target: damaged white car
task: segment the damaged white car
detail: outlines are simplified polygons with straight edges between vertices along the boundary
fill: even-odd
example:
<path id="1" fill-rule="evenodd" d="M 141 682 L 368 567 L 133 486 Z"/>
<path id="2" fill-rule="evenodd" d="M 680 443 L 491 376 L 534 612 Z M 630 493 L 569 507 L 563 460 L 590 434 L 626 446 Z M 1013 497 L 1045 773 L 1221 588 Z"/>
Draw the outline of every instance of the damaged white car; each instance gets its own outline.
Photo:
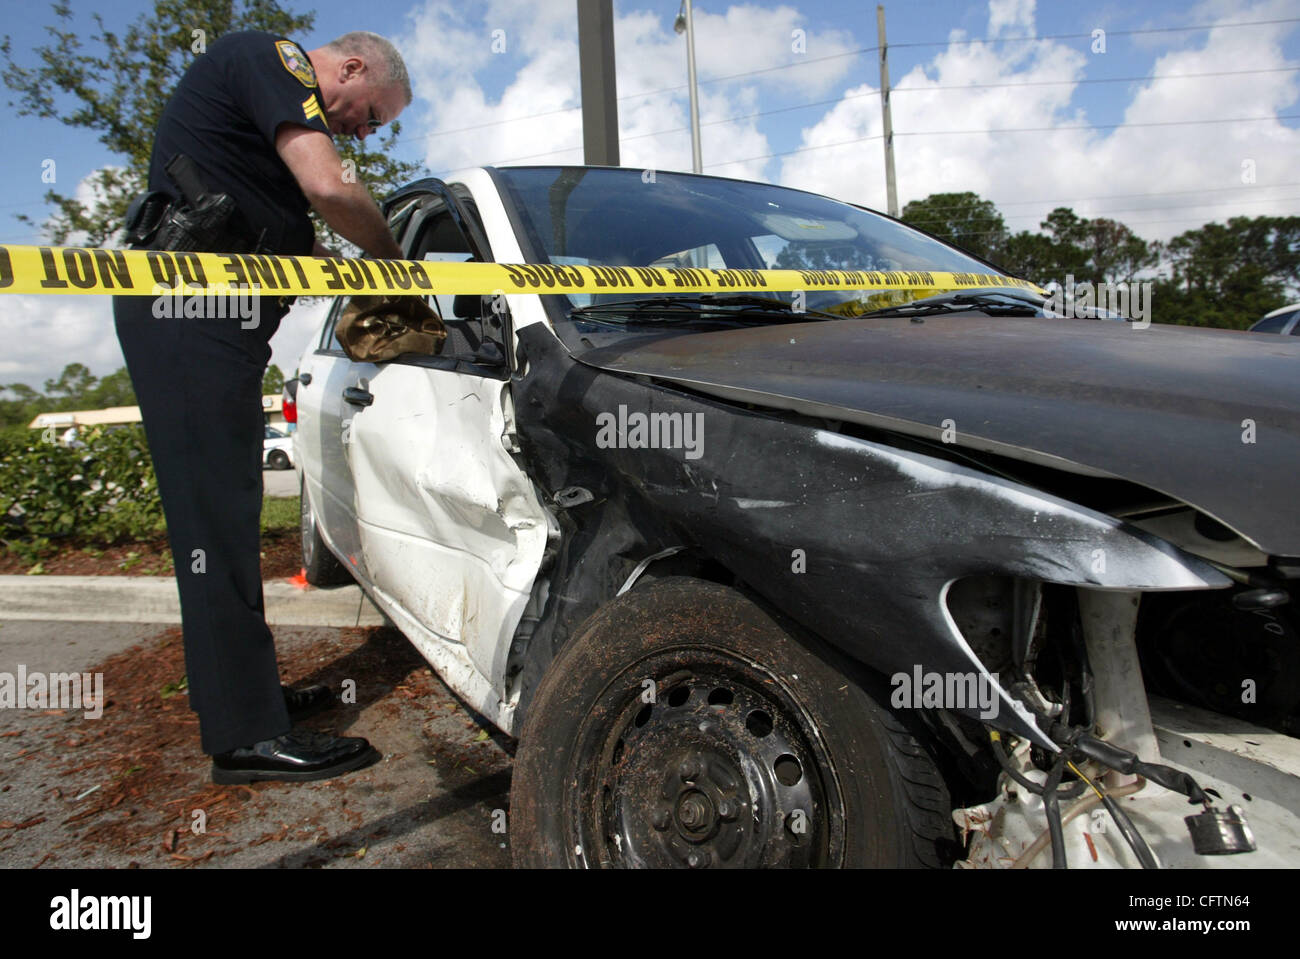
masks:
<path id="1" fill-rule="evenodd" d="M 384 208 L 409 259 L 520 263 L 502 296 L 431 296 L 449 331 L 440 356 L 407 354 L 380 365 L 351 362 L 332 335 L 342 298 L 300 360 L 295 461 L 301 470 L 304 562 L 314 584 L 354 578 L 463 699 L 519 741 L 508 830 L 516 863 L 540 866 L 1240 867 L 1300 864 L 1300 621 L 1291 602 L 1300 574 L 1300 516 L 1293 483 L 1300 461 L 1300 341 L 1232 332 L 1044 317 L 1041 298 L 1013 286 L 919 296 L 872 292 L 703 294 L 688 287 L 692 270 L 996 270 L 888 217 L 806 192 L 737 180 L 612 168 L 523 167 L 473 170 L 399 190 Z M 684 287 L 634 298 L 565 282 L 568 265 L 674 267 Z"/>

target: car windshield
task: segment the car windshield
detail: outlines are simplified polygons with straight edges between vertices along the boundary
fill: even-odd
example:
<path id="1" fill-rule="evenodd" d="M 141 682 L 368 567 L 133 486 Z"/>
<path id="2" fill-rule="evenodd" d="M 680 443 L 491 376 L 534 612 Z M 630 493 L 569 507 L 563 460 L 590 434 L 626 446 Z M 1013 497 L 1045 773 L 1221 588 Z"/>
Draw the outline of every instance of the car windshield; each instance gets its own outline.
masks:
<path id="1" fill-rule="evenodd" d="M 493 170 L 516 214 L 528 258 L 534 262 L 567 265 L 687 267 L 722 269 L 848 269 L 882 271 L 915 270 L 991 273 L 994 267 L 884 216 L 815 194 L 771 185 L 693 175 L 619 168 L 516 167 Z M 575 324 L 583 334 L 620 329 L 681 327 L 683 332 L 729 323 L 746 322 L 781 322 L 753 301 L 727 304 L 734 316 L 710 309 L 708 323 L 698 318 L 699 303 L 672 310 L 657 308 L 655 294 L 596 294 L 573 291 L 543 298 L 554 320 Z M 937 290 L 810 291 L 799 299 L 789 321 L 822 322 L 860 315 L 936 294 Z M 791 305 L 795 294 L 750 290 L 754 294 Z M 698 290 L 659 294 L 666 301 L 699 296 Z M 638 302 L 625 313 L 610 304 Z"/>

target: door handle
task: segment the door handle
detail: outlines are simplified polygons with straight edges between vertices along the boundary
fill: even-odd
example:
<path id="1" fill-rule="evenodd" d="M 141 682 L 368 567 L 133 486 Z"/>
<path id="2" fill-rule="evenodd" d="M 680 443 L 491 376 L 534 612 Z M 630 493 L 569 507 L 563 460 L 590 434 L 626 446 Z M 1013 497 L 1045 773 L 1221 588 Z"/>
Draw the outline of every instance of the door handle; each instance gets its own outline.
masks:
<path id="1" fill-rule="evenodd" d="M 343 397 L 346 402 L 352 405 L 364 407 L 370 406 L 374 400 L 373 394 L 369 390 L 358 387 L 348 387 L 343 390 Z"/>

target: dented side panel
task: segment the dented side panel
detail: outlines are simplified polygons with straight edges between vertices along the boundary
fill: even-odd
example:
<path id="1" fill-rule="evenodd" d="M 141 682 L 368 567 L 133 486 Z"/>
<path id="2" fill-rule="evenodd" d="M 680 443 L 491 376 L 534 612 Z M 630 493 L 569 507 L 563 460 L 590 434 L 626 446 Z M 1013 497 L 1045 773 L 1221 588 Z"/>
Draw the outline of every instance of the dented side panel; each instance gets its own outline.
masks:
<path id="1" fill-rule="evenodd" d="M 498 695 L 502 693 L 511 638 L 528 599 L 546 542 L 547 521 L 529 480 L 502 443 L 509 426 L 503 400 L 509 385 L 499 380 L 404 364 L 378 366 L 368 383 L 375 402 L 352 416 L 350 457 L 364 566 L 368 580 L 381 585 L 387 597 L 441 643 L 456 646 Z M 484 711 L 492 716 L 509 708 L 505 702 Z"/>

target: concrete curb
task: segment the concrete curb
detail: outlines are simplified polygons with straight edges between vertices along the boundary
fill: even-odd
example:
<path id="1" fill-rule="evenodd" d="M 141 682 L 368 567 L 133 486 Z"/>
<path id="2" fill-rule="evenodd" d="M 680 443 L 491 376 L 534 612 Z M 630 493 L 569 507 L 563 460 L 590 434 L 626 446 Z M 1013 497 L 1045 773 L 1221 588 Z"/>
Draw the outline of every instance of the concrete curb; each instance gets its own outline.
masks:
<path id="1" fill-rule="evenodd" d="M 175 578 L 142 576 L 46 576 L 0 575 L 0 620 L 85 621 L 178 624 L 182 621 Z M 298 588 L 285 580 L 271 580 L 263 584 L 267 623 L 274 625 L 306 625 L 343 627 L 384 625 L 384 617 L 356 585 L 327 590 Z"/>

